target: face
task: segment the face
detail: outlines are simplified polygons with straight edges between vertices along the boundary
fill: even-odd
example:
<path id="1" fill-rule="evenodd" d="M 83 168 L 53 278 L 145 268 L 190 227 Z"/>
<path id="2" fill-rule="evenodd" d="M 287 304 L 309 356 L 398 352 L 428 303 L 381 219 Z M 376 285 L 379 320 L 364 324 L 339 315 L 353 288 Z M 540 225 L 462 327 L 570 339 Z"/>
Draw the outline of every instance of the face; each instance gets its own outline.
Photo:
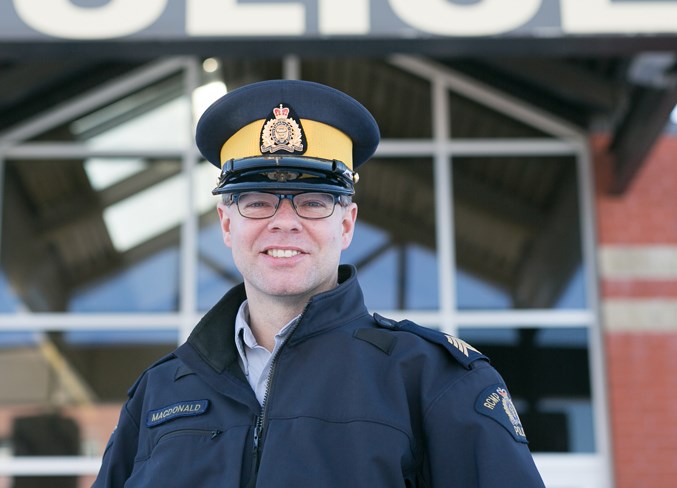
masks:
<path id="1" fill-rule="evenodd" d="M 333 214 L 325 219 L 314 220 L 302 219 L 296 214 L 288 200 L 283 200 L 276 214 L 272 218 L 258 220 L 245 218 L 240 215 L 235 204 L 228 206 L 220 203 L 217 207 L 225 244 L 231 248 L 236 266 L 243 275 L 248 296 L 256 293 L 266 296 L 306 302 L 311 296 L 333 288 L 337 285 L 339 259 L 342 250 L 347 248 L 352 240 L 358 207 L 353 203 L 346 207 L 336 206 Z"/>

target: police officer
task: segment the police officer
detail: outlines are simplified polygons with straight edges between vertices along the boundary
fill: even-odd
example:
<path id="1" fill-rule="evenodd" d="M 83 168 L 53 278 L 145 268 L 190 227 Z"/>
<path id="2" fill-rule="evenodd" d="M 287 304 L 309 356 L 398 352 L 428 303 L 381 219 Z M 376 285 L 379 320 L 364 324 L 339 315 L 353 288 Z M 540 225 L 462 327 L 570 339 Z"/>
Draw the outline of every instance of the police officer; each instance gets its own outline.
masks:
<path id="1" fill-rule="evenodd" d="M 354 266 L 339 266 L 340 253 L 351 244 L 358 209 L 351 199 L 358 176 L 355 170 L 372 156 L 380 139 L 377 124 L 363 105 L 336 89 L 310 82 L 274 80 L 244 86 L 222 97 L 205 112 L 197 126 L 196 144 L 207 159 L 222 170 L 214 193 L 223 196 L 217 208 L 225 246 L 229 247 L 245 282 L 231 289 L 199 322 L 185 344 L 146 370 L 131 390 L 108 446 L 94 487 L 384 487 L 543 487 L 506 385 L 484 355 L 463 341 L 407 321 L 398 322 L 367 312 Z"/>

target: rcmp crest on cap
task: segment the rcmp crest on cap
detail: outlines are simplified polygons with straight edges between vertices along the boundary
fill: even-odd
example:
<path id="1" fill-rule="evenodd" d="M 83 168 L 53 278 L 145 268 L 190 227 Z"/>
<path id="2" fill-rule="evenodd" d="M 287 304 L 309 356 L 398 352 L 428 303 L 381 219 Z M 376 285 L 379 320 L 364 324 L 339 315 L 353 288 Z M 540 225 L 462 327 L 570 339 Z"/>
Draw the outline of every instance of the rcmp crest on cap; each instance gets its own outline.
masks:
<path id="1" fill-rule="evenodd" d="M 274 108 L 264 124 L 261 133 L 261 154 L 269 153 L 273 154 L 282 151 L 292 154 L 303 154 L 306 149 L 306 144 L 305 135 L 300 121 L 291 108 L 280 102 L 279 106 Z"/>

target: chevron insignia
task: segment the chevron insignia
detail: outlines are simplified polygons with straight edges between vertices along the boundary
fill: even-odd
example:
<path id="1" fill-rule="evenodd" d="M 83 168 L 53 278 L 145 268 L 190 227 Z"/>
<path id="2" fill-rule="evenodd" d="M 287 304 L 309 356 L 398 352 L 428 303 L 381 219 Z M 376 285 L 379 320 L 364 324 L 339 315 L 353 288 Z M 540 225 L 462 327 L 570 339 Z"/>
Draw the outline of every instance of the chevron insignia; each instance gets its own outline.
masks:
<path id="1" fill-rule="evenodd" d="M 456 348 L 467 357 L 469 357 L 469 350 L 482 354 L 481 352 L 466 342 L 458 338 L 445 334 L 447 340 L 450 344 Z"/>

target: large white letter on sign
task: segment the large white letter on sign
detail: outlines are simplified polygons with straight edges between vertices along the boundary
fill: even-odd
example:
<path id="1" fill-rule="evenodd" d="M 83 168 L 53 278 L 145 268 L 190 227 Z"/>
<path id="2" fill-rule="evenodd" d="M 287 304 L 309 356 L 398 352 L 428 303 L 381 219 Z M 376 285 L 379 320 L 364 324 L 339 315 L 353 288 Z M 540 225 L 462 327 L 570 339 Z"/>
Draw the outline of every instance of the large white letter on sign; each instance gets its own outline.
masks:
<path id="1" fill-rule="evenodd" d="M 300 35 L 305 32 L 305 9 L 302 4 L 292 3 L 287 4 L 275 3 L 255 3 L 238 5 L 237 0 L 187 0 L 186 29 L 189 35 L 196 36 L 269 36 Z"/>
<path id="2" fill-rule="evenodd" d="M 14 4 L 17 14 L 27 25 L 40 32 L 56 37 L 74 39 L 104 39 L 125 36 L 140 31 L 155 22 L 165 9 L 167 0 L 110 0 L 103 6 L 86 8 L 74 5 L 70 0 L 14 0 Z"/>
<path id="3" fill-rule="evenodd" d="M 533 17 L 541 5 L 541 0 L 481 0 L 472 4 L 464 5 L 451 3 L 446 0 L 389 0 L 393 11 L 405 22 L 420 30 L 433 34 L 448 36 L 476 36 L 495 35 L 518 28 Z"/>
<path id="4" fill-rule="evenodd" d="M 319 30 L 322 35 L 361 35 L 369 33 L 370 22 L 369 12 L 370 4 L 369 0 L 319 0 Z"/>
<path id="5" fill-rule="evenodd" d="M 669 2 L 646 1 L 638 2 L 614 2 L 610 0 L 560 0 L 562 19 L 562 24 L 565 34 L 572 33 L 578 34 L 615 33 L 631 34 L 636 33 L 677 33 L 677 2 Z"/>

